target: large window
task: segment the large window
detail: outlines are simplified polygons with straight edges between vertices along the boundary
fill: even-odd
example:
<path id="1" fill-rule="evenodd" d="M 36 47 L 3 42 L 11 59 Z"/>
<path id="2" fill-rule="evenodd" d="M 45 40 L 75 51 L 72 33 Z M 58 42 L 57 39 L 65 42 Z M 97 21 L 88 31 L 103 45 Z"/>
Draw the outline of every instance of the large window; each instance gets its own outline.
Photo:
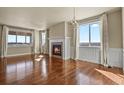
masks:
<path id="1" fill-rule="evenodd" d="M 8 44 L 31 44 L 31 40 L 32 34 L 30 33 L 17 32 L 13 31 L 9 31 L 8 38 Z"/>
<path id="2" fill-rule="evenodd" d="M 99 22 L 94 22 L 96 23 L 92 23 L 80 25 L 80 46 L 100 46 L 100 29 Z"/>
<path id="3" fill-rule="evenodd" d="M 26 41 L 27 45 L 29 43 L 31 43 L 31 36 L 26 36 Z"/>
<path id="4" fill-rule="evenodd" d="M 45 41 L 46 38 L 46 33 L 44 32 L 42 32 L 41 35 L 42 38 L 41 43 L 43 47 L 45 44 L 46 39 Z"/>
<path id="5" fill-rule="evenodd" d="M 17 43 L 22 44 L 26 43 L 25 42 L 25 36 L 17 35 Z"/>
<path id="6" fill-rule="evenodd" d="M 16 43 L 16 35 L 8 35 L 8 43 L 14 43 L 12 44 Z"/>

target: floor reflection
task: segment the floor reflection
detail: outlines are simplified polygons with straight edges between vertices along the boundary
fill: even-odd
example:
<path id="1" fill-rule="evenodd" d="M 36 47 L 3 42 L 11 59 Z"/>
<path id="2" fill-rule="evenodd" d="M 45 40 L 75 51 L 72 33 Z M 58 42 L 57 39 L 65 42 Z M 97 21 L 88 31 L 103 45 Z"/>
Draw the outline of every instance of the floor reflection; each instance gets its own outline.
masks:
<path id="1" fill-rule="evenodd" d="M 124 84 L 124 76 L 122 73 L 122 69 L 112 68 L 106 68 L 102 66 L 95 64 L 90 63 L 82 61 L 67 60 L 65 61 L 61 59 L 57 58 L 50 57 L 46 55 L 32 55 L 30 56 L 26 56 L 9 58 L 0 60 L 0 84 L 44 84 L 53 85 L 58 84 L 56 85 L 65 84 L 69 85 L 80 84 L 103 84 Z"/>
<path id="2" fill-rule="evenodd" d="M 42 76 L 46 78 L 47 76 L 47 63 L 44 58 L 41 63 L 42 65 L 41 69 L 42 73 L 40 74 L 44 75 Z"/>

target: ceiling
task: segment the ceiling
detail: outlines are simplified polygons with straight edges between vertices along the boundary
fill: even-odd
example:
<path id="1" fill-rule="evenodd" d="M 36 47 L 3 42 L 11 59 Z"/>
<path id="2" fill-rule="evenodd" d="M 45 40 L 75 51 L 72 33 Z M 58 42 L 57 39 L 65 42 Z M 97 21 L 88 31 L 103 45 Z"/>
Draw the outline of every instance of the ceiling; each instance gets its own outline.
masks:
<path id="1" fill-rule="evenodd" d="M 49 27 L 62 21 L 68 21 L 72 20 L 73 16 L 73 8 L 71 7 L 0 7 L 0 23 L 10 25 L 16 26 L 29 28 L 38 29 L 42 30 L 47 28 L 48 27 Z M 102 13 L 106 11 L 108 11 L 113 9 L 116 7 L 79 7 L 77 8 L 76 6 L 76 19 L 79 20 L 84 19 L 88 17 L 94 16 Z"/>

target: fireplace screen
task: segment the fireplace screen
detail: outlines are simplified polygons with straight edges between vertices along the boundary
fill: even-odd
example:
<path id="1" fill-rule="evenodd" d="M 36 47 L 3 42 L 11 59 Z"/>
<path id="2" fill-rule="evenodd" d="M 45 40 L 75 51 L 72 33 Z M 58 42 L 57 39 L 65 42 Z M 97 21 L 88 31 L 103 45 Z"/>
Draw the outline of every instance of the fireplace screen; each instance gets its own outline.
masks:
<path id="1" fill-rule="evenodd" d="M 58 56 L 62 56 L 62 43 L 56 42 L 57 43 L 53 43 L 52 48 L 52 55 Z"/>

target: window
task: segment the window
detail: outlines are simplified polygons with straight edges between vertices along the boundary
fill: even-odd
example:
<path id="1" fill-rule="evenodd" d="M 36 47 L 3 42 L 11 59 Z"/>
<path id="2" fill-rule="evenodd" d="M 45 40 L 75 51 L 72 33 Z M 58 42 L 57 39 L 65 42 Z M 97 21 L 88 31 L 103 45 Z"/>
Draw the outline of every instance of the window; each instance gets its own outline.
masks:
<path id="1" fill-rule="evenodd" d="M 91 39 L 91 46 L 100 46 L 100 35 L 99 24 L 92 24 L 90 25 Z"/>
<path id="2" fill-rule="evenodd" d="M 8 38 L 8 44 L 31 44 L 31 40 L 32 34 L 30 33 L 21 32 L 9 31 Z"/>
<path id="3" fill-rule="evenodd" d="M 8 43 L 16 43 L 16 35 L 8 35 Z"/>
<path id="4" fill-rule="evenodd" d="M 26 36 L 26 42 L 27 44 L 31 43 L 31 36 Z"/>
<path id="5" fill-rule="evenodd" d="M 89 44 L 89 25 L 81 25 L 80 28 L 80 43 L 84 45 L 84 46 L 88 46 Z"/>
<path id="6" fill-rule="evenodd" d="M 46 36 L 45 32 L 42 32 L 41 35 L 42 38 L 41 43 L 42 46 L 45 45 L 45 40 Z"/>
<path id="7" fill-rule="evenodd" d="M 17 42 L 18 44 L 22 44 L 25 43 L 25 36 L 17 35 Z"/>
<path id="8" fill-rule="evenodd" d="M 100 46 L 100 31 L 99 22 L 94 22 L 96 23 L 92 23 L 80 25 L 80 46 Z"/>

